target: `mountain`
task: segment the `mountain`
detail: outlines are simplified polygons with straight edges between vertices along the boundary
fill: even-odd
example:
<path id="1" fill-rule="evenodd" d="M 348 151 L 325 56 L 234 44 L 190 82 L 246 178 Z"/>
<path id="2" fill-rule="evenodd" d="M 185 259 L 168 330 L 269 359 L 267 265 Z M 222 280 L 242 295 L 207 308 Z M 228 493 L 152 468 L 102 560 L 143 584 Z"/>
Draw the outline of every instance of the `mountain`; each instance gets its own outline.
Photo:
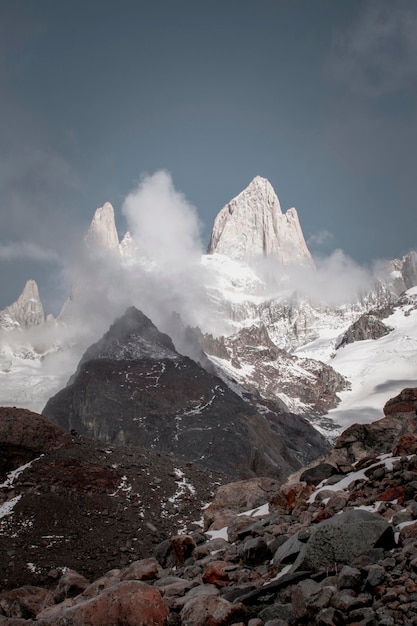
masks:
<path id="1" fill-rule="evenodd" d="M 119 243 L 113 208 L 109 202 L 97 209 L 77 258 L 71 294 L 57 320 L 42 324 L 43 314 L 29 315 L 25 306 L 9 306 L 0 318 L 0 328 L 8 328 L 8 335 L 2 334 L 0 349 L 0 403 L 41 410 L 47 399 L 63 386 L 73 372 L 83 353 L 128 306 L 133 305 L 142 310 L 171 338 L 178 351 L 196 360 L 211 373 L 216 372 L 228 386 L 237 391 L 245 387 L 278 404 L 283 411 L 300 413 L 332 437 L 353 418 L 357 406 L 372 420 L 381 400 L 377 385 L 383 391 L 387 382 L 386 372 L 373 364 L 374 353 L 369 349 L 367 369 L 342 357 L 338 345 L 345 344 L 344 355 L 360 355 L 355 343 L 349 345 L 344 338 L 359 338 L 362 331 L 369 334 L 370 312 L 376 313 L 380 332 L 385 321 L 381 313 L 397 303 L 400 294 L 417 282 L 417 252 L 389 262 L 380 275 L 345 294 L 344 282 L 350 283 L 350 276 L 336 271 L 337 280 L 329 283 L 328 275 L 313 264 L 294 211 L 282 213 L 277 196 L 267 180 L 258 176 L 220 211 L 214 224 L 209 253 L 202 256 L 201 263 L 192 262 L 185 273 L 165 273 L 148 258 L 144 259 L 129 232 Z M 397 375 L 390 377 L 390 392 L 394 393 L 414 378 L 412 360 L 407 357 L 396 367 Z M 395 336 L 402 345 L 411 335 L 404 325 L 392 334 L 376 339 L 374 323 L 373 340 L 381 345 Z M 373 396 L 372 409 L 366 410 L 358 394 L 357 373 L 360 369 L 362 378 L 361 388 Z M 345 407 L 353 399 L 341 418 L 336 405 L 341 397 Z M 198 341 L 185 331 L 187 327 L 198 328 Z M 181 325 L 174 323 L 174 311 L 181 315 Z M 365 382 L 371 380 L 368 371 L 374 372 L 371 389 Z M 333 291 L 340 289 L 341 295 L 333 299 Z M 33 304 L 37 299 L 30 296 L 24 300 Z"/>
<path id="2" fill-rule="evenodd" d="M 303 418 L 283 412 L 271 402 L 266 404 L 255 395 L 246 401 L 227 386 L 222 380 L 211 374 L 191 359 L 178 353 L 169 337 L 159 331 L 143 313 L 131 306 L 110 328 L 100 341 L 88 348 L 67 386 L 50 399 L 42 412 L 64 428 L 99 440 L 107 444 L 140 445 L 150 449 L 172 454 L 186 461 L 233 476 L 268 475 L 279 477 L 285 476 L 316 456 L 326 447 L 325 439 Z"/>
<path id="3" fill-rule="evenodd" d="M 0 328 L 8 330 L 18 328 L 26 328 L 43 324 L 45 317 L 43 307 L 40 298 L 37 283 L 33 280 L 28 280 L 25 285 L 21 294 L 15 302 L 1 311 L 0 312 Z"/>
<path id="4" fill-rule="evenodd" d="M 241 262 L 248 262 L 257 258 L 272 257 L 280 266 L 299 265 L 315 266 L 313 260 L 305 242 L 296 210 L 292 208 L 283 215 L 278 198 L 272 186 L 267 179 L 257 176 L 251 182 L 239 195 L 234 198 L 220 211 L 215 220 L 208 250 L 208 254 L 221 254 Z"/>

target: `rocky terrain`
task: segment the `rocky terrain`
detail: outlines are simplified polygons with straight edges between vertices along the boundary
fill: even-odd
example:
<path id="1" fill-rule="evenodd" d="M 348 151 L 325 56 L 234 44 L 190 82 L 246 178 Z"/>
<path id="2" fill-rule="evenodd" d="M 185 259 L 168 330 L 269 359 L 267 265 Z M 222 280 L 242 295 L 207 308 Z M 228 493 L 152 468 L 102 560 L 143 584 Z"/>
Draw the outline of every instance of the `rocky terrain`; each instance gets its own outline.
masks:
<path id="1" fill-rule="evenodd" d="M 385 418 L 367 426 L 366 433 L 353 427 L 340 438 L 334 450 L 298 477 L 292 477 L 284 484 L 265 477 L 222 485 L 205 512 L 200 531 L 193 525 L 155 545 L 145 558 L 138 558 L 127 550 L 120 553 L 121 561 L 108 571 L 86 576 L 82 566 L 89 558 L 81 558 L 78 568 L 56 567 L 41 575 L 33 562 L 22 587 L 11 589 L 7 583 L 0 594 L 0 623 L 9 626 L 21 624 L 109 626 L 113 624 L 140 625 L 232 626 L 371 625 L 391 626 L 417 624 L 417 389 L 407 389 L 385 405 Z M 9 537 L 9 546 L 17 542 L 19 532 L 16 503 L 14 513 L 7 516 L 9 530 L 15 525 L 15 537 Z M 30 469 L 36 467 L 35 463 L 15 477 L 26 490 Z M 42 548 L 46 554 L 53 541 L 49 536 Z M 68 435 L 63 434 L 64 442 L 55 452 L 68 445 Z M 2 490 L 12 496 L 10 484 Z M 7 557 L 18 562 L 17 554 Z M 85 475 L 81 466 L 79 476 Z"/>
<path id="2" fill-rule="evenodd" d="M 264 401 L 259 395 L 243 392 L 239 395 L 233 391 L 220 379 L 189 358 L 179 354 L 168 336 L 160 332 L 143 313 L 131 306 L 110 328 L 101 340 L 87 350 L 69 384 L 48 401 L 42 413 L 64 428 L 99 440 L 106 444 L 120 444 L 139 445 L 152 450 L 168 453 L 197 465 L 236 477 L 249 477 L 257 474 L 283 478 L 324 452 L 328 446 L 326 440 L 303 418 L 283 410 L 272 401 Z"/>

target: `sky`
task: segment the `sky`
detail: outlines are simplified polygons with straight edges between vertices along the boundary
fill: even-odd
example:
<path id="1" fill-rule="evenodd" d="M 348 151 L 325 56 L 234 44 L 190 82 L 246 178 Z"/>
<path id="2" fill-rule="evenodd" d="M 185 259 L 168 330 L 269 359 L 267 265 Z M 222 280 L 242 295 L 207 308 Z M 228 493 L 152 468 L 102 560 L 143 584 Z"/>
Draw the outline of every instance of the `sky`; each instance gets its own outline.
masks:
<path id="1" fill-rule="evenodd" d="M 28 278 L 37 280 L 46 310 L 57 313 L 68 292 L 64 269 L 85 232 L 97 207 L 109 200 L 115 208 L 120 236 L 127 229 L 125 205 L 144 177 L 167 171 L 174 188 L 196 211 L 200 225 L 200 247 L 207 247 L 214 218 L 221 208 L 257 175 L 266 176 L 275 188 L 284 211 L 295 205 L 310 250 L 320 258 L 340 249 L 356 263 L 369 266 L 375 260 L 399 257 L 416 247 L 417 147 L 417 3 L 413 0 L 215 0 L 0 0 L 0 309 L 16 299 Z M 155 218 L 162 231 L 171 225 L 173 238 L 182 233 L 155 208 Z"/>

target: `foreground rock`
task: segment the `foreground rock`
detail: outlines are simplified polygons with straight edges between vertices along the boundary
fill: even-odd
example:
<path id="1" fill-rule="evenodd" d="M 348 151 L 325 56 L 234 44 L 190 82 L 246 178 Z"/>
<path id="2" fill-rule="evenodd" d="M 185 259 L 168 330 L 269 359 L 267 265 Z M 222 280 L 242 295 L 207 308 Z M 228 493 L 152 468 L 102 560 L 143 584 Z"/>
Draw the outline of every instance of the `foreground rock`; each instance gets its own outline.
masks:
<path id="1" fill-rule="evenodd" d="M 352 467 L 345 466 L 316 485 L 303 482 L 289 482 L 280 486 L 270 479 L 258 478 L 221 487 L 213 503 L 216 515 L 207 513 L 204 532 L 192 530 L 164 541 L 155 547 L 154 555 L 110 571 L 90 584 L 74 572 L 64 573 L 49 593 L 32 587 L 0 593 L 0 605 L 6 626 L 16 625 L 14 616 L 20 616 L 23 624 L 82 626 L 114 623 L 175 626 L 341 626 L 345 624 L 368 626 L 408 626 L 417 623 L 417 458 L 413 450 L 413 440 L 394 441 L 395 451 L 401 444 L 401 455 L 386 454 L 364 457 Z M 400 417 L 411 423 L 417 420 L 414 406 L 417 390 L 405 390 L 389 407 L 401 407 Z M 222 506 L 226 525 L 218 529 Z M 259 507 L 262 489 L 266 502 Z"/>

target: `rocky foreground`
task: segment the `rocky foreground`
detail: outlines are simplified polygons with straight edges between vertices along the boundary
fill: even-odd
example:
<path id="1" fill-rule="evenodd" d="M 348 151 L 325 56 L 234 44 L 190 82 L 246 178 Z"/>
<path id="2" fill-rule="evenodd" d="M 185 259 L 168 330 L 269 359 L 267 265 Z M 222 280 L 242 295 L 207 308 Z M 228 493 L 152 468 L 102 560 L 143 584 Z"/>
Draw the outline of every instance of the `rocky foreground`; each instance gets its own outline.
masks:
<path id="1" fill-rule="evenodd" d="M 185 532 L 163 540 L 144 558 L 125 557 L 128 561 L 94 579 L 67 567 L 51 568 L 40 582 L 33 571 L 33 585 L 28 579 L 23 587 L 3 590 L 0 594 L 0 623 L 9 626 L 21 624 L 81 626 L 142 625 L 226 626 L 343 625 L 417 625 L 417 389 L 408 389 L 386 404 L 384 419 L 366 426 L 353 426 L 343 434 L 329 455 L 284 484 L 269 478 L 258 477 L 221 486 L 212 502 L 204 511 L 203 527 L 199 530 L 190 523 Z"/>

